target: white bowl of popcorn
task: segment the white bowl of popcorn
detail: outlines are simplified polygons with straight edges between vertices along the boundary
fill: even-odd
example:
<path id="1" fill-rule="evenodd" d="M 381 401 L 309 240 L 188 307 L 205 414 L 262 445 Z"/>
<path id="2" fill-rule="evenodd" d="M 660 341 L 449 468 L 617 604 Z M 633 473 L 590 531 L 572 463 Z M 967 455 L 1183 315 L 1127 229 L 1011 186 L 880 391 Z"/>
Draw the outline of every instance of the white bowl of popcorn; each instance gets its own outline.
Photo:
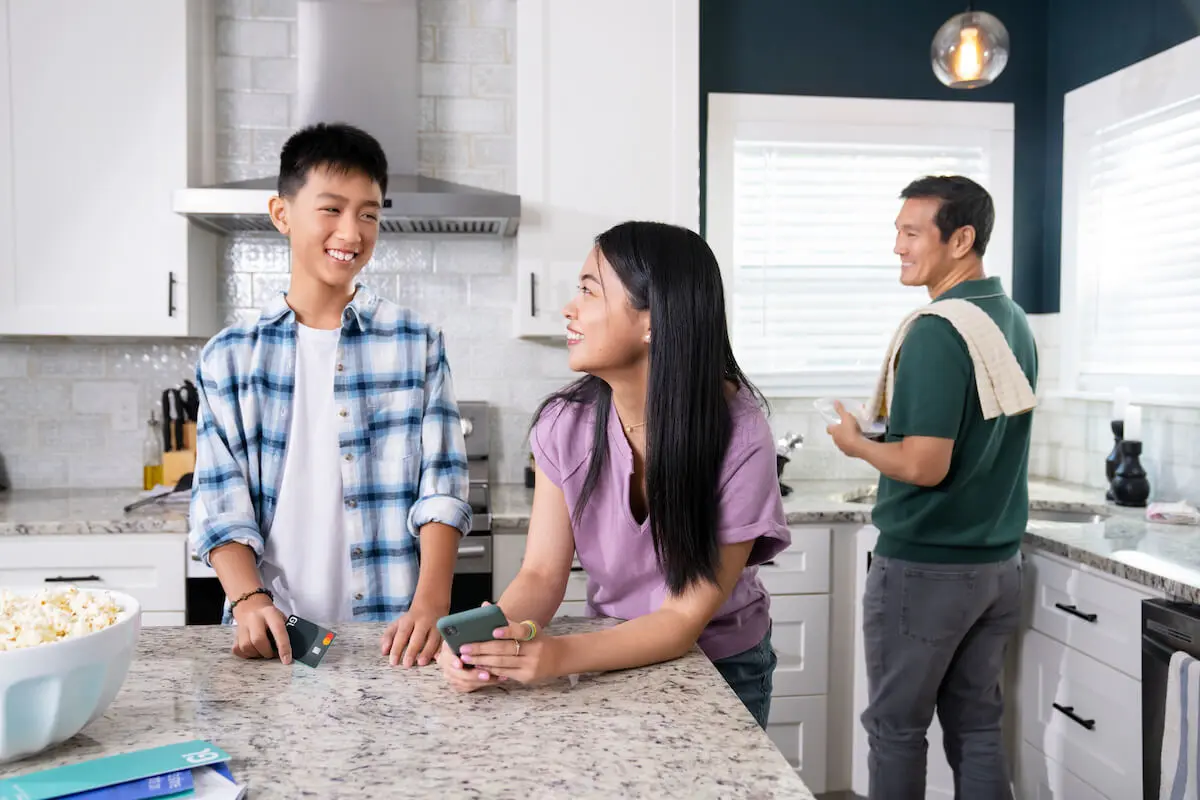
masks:
<path id="1" fill-rule="evenodd" d="M 131 663 L 140 629 L 140 606 L 136 599 L 120 592 L 65 587 L 0 589 L 0 764 L 43 751 L 76 735 L 90 722 L 102 715 L 120 690 Z"/>

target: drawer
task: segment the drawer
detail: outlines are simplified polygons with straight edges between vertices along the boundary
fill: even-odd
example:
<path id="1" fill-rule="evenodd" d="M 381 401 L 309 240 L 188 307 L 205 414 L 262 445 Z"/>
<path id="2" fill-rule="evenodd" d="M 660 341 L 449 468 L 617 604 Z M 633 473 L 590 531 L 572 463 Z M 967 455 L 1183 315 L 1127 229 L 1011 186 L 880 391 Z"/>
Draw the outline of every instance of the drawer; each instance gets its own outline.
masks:
<path id="1" fill-rule="evenodd" d="M 1153 595 L 1087 572 L 1034 552 L 1027 559 L 1031 615 L 1031 627 L 1141 681 L 1141 650 L 1140 645 L 1141 601 Z"/>
<path id="2" fill-rule="evenodd" d="M 826 696 L 782 697 L 775 693 L 772 699 L 768 718 L 767 735 L 799 775 L 810 791 L 817 793 L 825 792 L 827 785 L 827 733 L 827 700 Z"/>
<path id="3" fill-rule="evenodd" d="M 831 531 L 827 528 L 791 527 L 792 545 L 770 561 L 758 567 L 758 576 L 770 594 L 795 594 L 828 593 L 830 583 L 830 563 Z"/>
<path id="4" fill-rule="evenodd" d="M 1064 768 L 1060 763 L 1046 756 L 1027 742 L 1022 742 L 1019 754 L 1017 784 L 1020 790 L 1018 796 L 1024 800 L 1110 800 L 1098 791 Z"/>
<path id="5" fill-rule="evenodd" d="M 569 575 L 564 595 L 564 601 L 569 602 L 578 602 L 587 600 L 587 583 L 588 577 L 581 567 L 573 566 Z"/>
<path id="6" fill-rule="evenodd" d="M 773 696 L 778 697 L 789 695 L 825 695 L 828 687 L 828 671 L 830 608 L 828 595 L 786 595 L 771 597 L 772 645 L 778 659 L 773 681 Z"/>
<path id="7" fill-rule="evenodd" d="M 555 616 L 562 616 L 583 617 L 587 615 L 587 605 L 586 601 L 564 601 L 559 607 Z"/>
<path id="8" fill-rule="evenodd" d="M 124 592 L 136 598 L 144 611 L 183 612 L 186 608 L 186 572 L 187 548 L 185 534 L 90 534 L 74 536 L 42 536 L 6 537 L 0 541 L 0 585 L 16 586 L 47 585 L 47 579 L 64 578 L 82 587 L 105 588 Z"/>
<path id="9" fill-rule="evenodd" d="M 1022 638 L 1018 685 L 1022 739 L 1074 775 L 1087 777 L 1091 785 L 1105 787 L 1105 793 L 1114 798 L 1137 798 L 1142 792 L 1141 685 L 1131 677 L 1036 631 L 1028 631 Z"/>

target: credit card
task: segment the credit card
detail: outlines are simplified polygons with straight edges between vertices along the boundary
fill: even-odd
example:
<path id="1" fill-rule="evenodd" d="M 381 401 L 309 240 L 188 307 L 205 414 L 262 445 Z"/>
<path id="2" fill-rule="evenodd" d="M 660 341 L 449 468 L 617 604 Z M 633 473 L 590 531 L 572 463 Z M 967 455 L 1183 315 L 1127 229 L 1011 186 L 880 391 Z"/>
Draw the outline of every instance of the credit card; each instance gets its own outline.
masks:
<path id="1" fill-rule="evenodd" d="M 328 649 L 334 641 L 335 636 L 333 632 L 310 621 L 292 615 L 287 618 L 287 627 L 293 656 L 295 660 L 314 668 L 318 666 Z"/>

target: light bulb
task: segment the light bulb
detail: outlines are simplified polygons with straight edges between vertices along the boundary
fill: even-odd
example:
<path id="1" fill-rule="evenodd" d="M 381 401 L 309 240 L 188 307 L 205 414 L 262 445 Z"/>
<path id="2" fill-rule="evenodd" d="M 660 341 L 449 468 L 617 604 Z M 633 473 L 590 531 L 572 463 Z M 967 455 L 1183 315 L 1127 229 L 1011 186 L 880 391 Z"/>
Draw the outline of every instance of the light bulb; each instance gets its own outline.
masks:
<path id="1" fill-rule="evenodd" d="M 954 55 L 954 71 L 959 81 L 973 81 L 978 79 L 983 69 L 981 48 L 978 29 L 974 27 L 964 27 L 960 32 L 958 46 Z"/>
<path id="2" fill-rule="evenodd" d="M 1002 72 L 1008 62 L 1009 38 L 1005 26 L 994 16 L 985 12 L 969 11 L 950 18 L 937 31 L 931 45 L 931 59 L 933 70 L 942 83 L 952 88 L 970 89 L 988 85 Z"/>

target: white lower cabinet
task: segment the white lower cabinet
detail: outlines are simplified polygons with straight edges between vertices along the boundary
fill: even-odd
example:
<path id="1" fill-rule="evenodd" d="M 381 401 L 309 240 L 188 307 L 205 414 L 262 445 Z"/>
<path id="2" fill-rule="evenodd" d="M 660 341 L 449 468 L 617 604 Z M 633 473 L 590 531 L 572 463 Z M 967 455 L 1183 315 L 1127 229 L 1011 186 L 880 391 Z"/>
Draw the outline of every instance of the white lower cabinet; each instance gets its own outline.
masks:
<path id="1" fill-rule="evenodd" d="M 142 607 L 143 626 L 184 625 L 186 609 L 186 534 L 131 533 L 5 537 L 0 540 L 0 586 L 20 587 L 33 586 L 76 585 L 82 588 L 104 588 L 122 592 L 136 598 Z"/>

